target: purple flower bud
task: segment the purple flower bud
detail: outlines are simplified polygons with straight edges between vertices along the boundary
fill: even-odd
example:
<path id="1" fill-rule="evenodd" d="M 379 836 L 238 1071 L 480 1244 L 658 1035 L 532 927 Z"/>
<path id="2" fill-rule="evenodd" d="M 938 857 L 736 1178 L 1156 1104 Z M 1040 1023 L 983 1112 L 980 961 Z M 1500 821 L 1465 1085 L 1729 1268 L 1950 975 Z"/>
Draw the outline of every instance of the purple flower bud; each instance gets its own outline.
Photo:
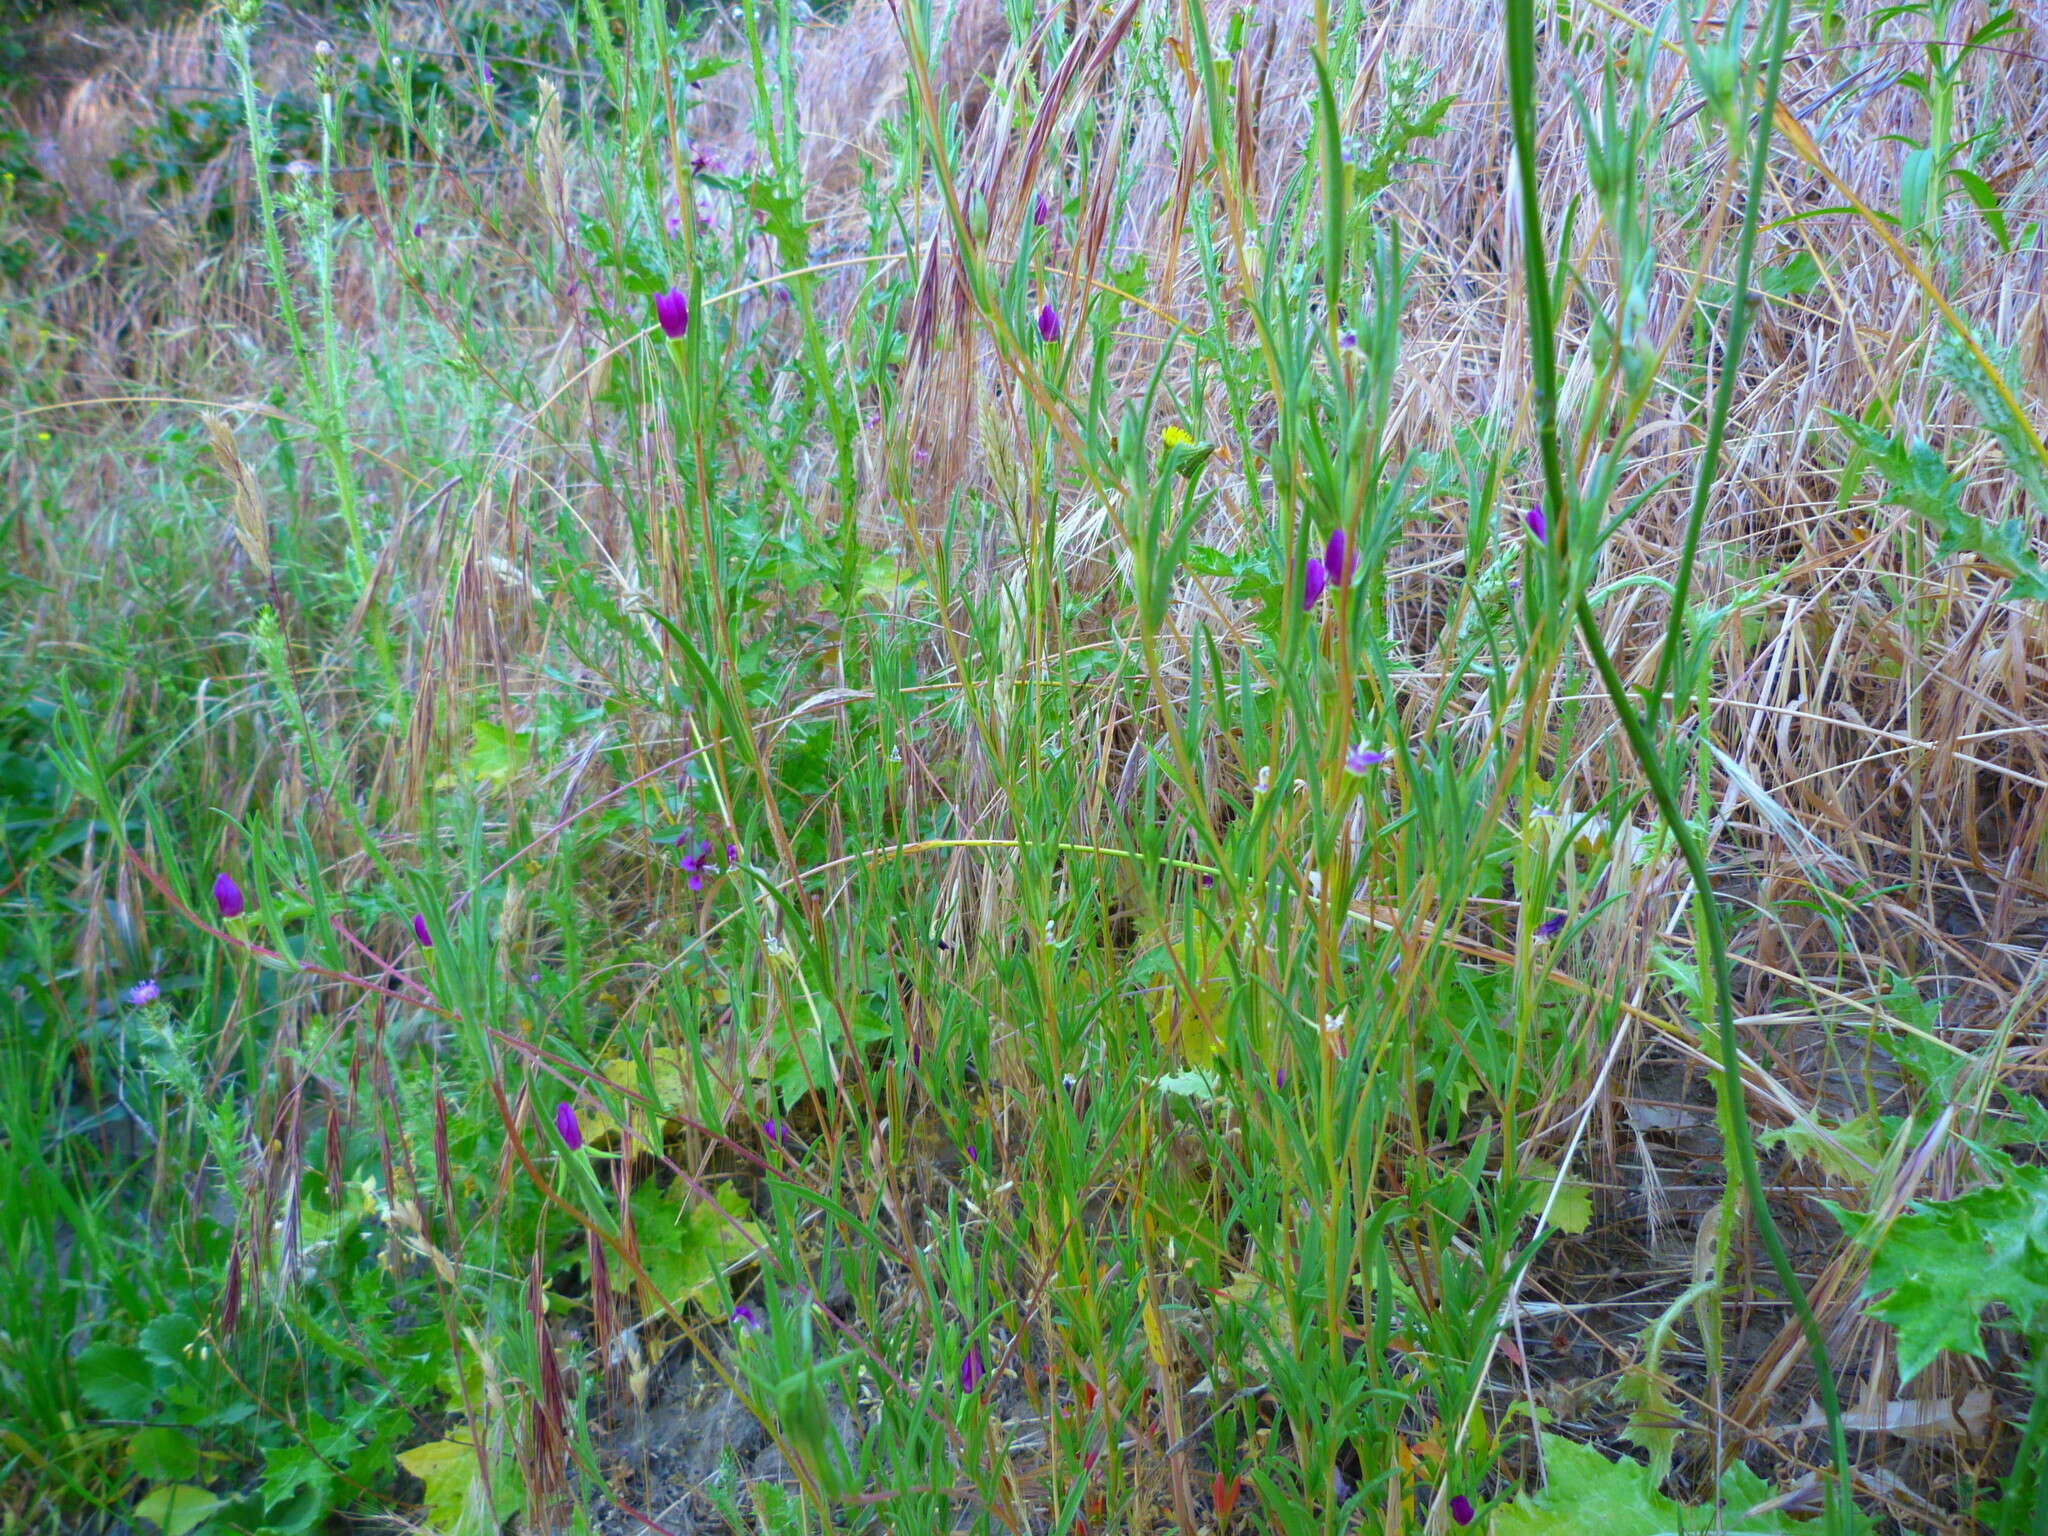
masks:
<path id="1" fill-rule="evenodd" d="M 1286 1068 L 1282 1065 L 1276 1069 L 1274 1078 L 1276 1090 L 1284 1090 L 1287 1075 Z"/>
<path id="2" fill-rule="evenodd" d="M 765 1322 L 754 1309 L 744 1303 L 735 1307 L 731 1320 L 733 1326 L 744 1332 L 757 1335 L 765 1332 Z"/>
<path id="3" fill-rule="evenodd" d="M 240 888 L 230 876 L 223 872 L 217 875 L 211 890 L 222 918 L 233 918 L 242 914 L 246 906 L 245 898 Z"/>
<path id="4" fill-rule="evenodd" d="M 422 238 L 424 230 L 424 221 L 420 220 L 415 220 L 412 231 L 415 239 Z"/>
<path id="5" fill-rule="evenodd" d="M 1346 755 L 1344 764 L 1347 772 L 1356 775 L 1362 775 L 1372 768 L 1392 761 L 1393 754 L 1389 751 L 1370 749 L 1362 742 L 1349 749 Z"/>
<path id="6" fill-rule="evenodd" d="M 769 1118 L 762 1122 L 761 1131 L 764 1138 L 773 1145 L 787 1145 L 788 1128 L 786 1123 L 774 1118 Z"/>
<path id="7" fill-rule="evenodd" d="M 433 943 L 424 914 L 416 913 L 412 919 L 413 930 L 421 948 L 432 949 Z"/>
<path id="8" fill-rule="evenodd" d="M 1457 1494 L 1449 1502 L 1449 1512 L 1454 1522 L 1461 1527 L 1471 1524 L 1476 1514 L 1470 1498 L 1463 1494 Z"/>
<path id="9" fill-rule="evenodd" d="M 572 1151 L 580 1149 L 585 1144 L 579 1120 L 573 1105 L 569 1102 L 564 1101 L 557 1104 L 554 1114 L 555 1127 L 565 1146 Z"/>
<path id="10" fill-rule="evenodd" d="M 1047 344 L 1057 343 L 1062 332 L 1061 319 L 1057 311 L 1049 301 L 1042 306 L 1037 319 L 1038 330 L 1043 342 Z"/>
<path id="11" fill-rule="evenodd" d="M 690 317 L 689 304 L 686 294 L 679 289 L 673 289 L 656 296 L 654 303 L 657 320 L 662 330 L 670 339 L 679 340 L 687 334 Z"/>
<path id="12" fill-rule="evenodd" d="M 1344 530 L 1339 528 L 1330 535 L 1324 556 L 1325 569 L 1331 585 L 1341 590 L 1349 585 L 1355 561 Z"/>
<path id="13" fill-rule="evenodd" d="M 978 1345 L 970 1345 L 961 1361 L 960 1370 L 960 1381 L 963 1392 L 971 1393 L 975 1392 L 986 1373 L 984 1358 Z"/>
<path id="14" fill-rule="evenodd" d="M 965 1148 L 966 1155 L 970 1163 L 978 1165 L 978 1147 L 973 1143 L 968 1143 Z"/>
<path id="15" fill-rule="evenodd" d="M 1347 350 L 1356 350 L 1358 346 L 1357 336 L 1355 331 L 1347 329 L 1339 333 L 1338 342 L 1340 349 Z"/>
<path id="16" fill-rule="evenodd" d="M 1052 209 L 1043 191 L 1038 191 L 1035 196 L 1033 212 L 1033 224 L 1041 228 L 1051 222 L 1053 215 Z"/>
<path id="17" fill-rule="evenodd" d="M 1538 541 L 1547 542 L 1548 536 L 1547 519 L 1540 505 L 1529 508 L 1524 514 L 1524 519 L 1529 531 Z"/>
<path id="18" fill-rule="evenodd" d="M 146 1006 L 157 1001 L 160 995 L 160 986 L 154 978 L 148 978 L 136 984 L 124 994 L 124 999 L 128 1006 L 137 1008 Z"/>
<path id="19" fill-rule="evenodd" d="M 1302 607 L 1305 612 L 1313 609 L 1324 593 L 1328 585 L 1328 575 L 1323 559 L 1318 556 L 1311 556 L 1305 570 Z"/>
<path id="20" fill-rule="evenodd" d="M 494 76 L 490 64 L 486 61 L 481 64 L 481 73 L 483 81 L 488 85 L 494 83 Z"/>
<path id="21" fill-rule="evenodd" d="M 1547 919 L 1537 926 L 1535 933 L 1538 938 L 1547 939 L 1554 937 L 1562 931 L 1566 923 L 1566 916 L 1561 914 Z"/>

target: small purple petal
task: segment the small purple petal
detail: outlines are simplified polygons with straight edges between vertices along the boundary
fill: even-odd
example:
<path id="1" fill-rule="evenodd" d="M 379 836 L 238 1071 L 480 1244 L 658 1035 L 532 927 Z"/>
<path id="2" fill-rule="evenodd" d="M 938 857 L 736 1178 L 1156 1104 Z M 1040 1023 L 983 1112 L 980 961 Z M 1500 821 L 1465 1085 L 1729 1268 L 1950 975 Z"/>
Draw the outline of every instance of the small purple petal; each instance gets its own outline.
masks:
<path id="1" fill-rule="evenodd" d="M 965 1148 L 966 1155 L 970 1163 L 975 1163 L 978 1167 L 978 1148 L 974 1143 L 968 1143 Z"/>
<path id="2" fill-rule="evenodd" d="M 429 949 L 433 948 L 433 941 L 425 918 L 423 914 L 416 913 L 412 919 L 413 930 L 420 947 Z"/>
<path id="3" fill-rule="evenodd" d="M 1352 330 L 1346 330 L 1339 333 L 1338 344 L 1341 349 L 1348 350 L 1357 350 L 1358 342 L 1356 332 Z"/>
<path id="4" fill-rule="evenodd" d="M 960 1364 L 960 1379 L 962 1390 L 969 1393 L 975 1392 L 986 1373 L 986 1369 L 982 1353 L 978 1345 L 970 1345 Z"/>
<path id="5" fill-rule="evenodd" d="M 1318 556 L 1311 556 L 1305 570 L 1302 607 L 1304 611 L 1313 610 L 1328 586 L 1328 574 L 1323 560 Z"/>
<path id="6" fill-rule="evenodd" d="M 574 1105 L 564 1100 L 556 1106 L 554 1116 L 555 1128 L 567 1148 L 572 1151 L 579 1150 L 585 1143 Z"/>
<path id="7" fill-rule="evenodd" d="M 1538 541 L 1547 542 L 1548 536 L 1548 528 L 1546 515 L 1540 506 L 1533 506 L 1524 513 L 1524 519 L 1529 531 Z"/>
<path id="8" fill-rule="evenodd" d="M 1044 343 L 1051 344 L 1058 341 L 1062 332 L 1061 318 L 1052 304 L 1048 301 L 1042 307 L 1037 320 L 1038 331 Z"/>
<path id="9" fill-rule="evenodd" d="M 212 887 L 212 892 L 220 915 L 224 918 L 233 918 L 242 914 L 246 905 L 243 893 L 234 880 L 224 872 L 217 875 Z"/>
<path id="10" fill-rule="evenodd" d="M 157 1001 L 160 996 L 160 986 L 154 978 L 148 978 L 136 984 L 124 994 L 124 999 L 129 1007 L 143 1007 Z"/>
<path id="11" fill-rule="evenodd" d="M 765 1331 L 765 1322 L 753 1308 L 745 1304 L 735 1306 L 731 1320 L 733 1326 L 744 1332 L 758 1335 Z"/>
<path id="12" fill-rule="evenodd" d="M 1566 923 L 1566 916 L 1561 914 L 1547 919 L 1538 925 L 1535 931 L 1537 938 L 1548 939 L 1554 937 L 1562 931 Z"/>
<path id="13" fill-rule="evenodd" d="M 1345 531 L 1339 528 L 1330 535 L 1324 557 L 1326 572 L 1331 585 L 1340 589 L 1348 587 L 1353 570 L 1354 562 Z"/>
<path id="14" fill-rule="evenodd" d="M 1345 769 L 1353 775 L 1363 775 L 1372 768 L 1392 761 L 1393 755 L 1390 751 L 1369 749 L 1361 742 L 1350 749 L 1345 756 Z"/>
<path id="15" fill-rule="evenodd" d="M 687 334 L 690 318 L 688 298 L 680 289 L 673 289 L 656 296 L 654 303 L 657 321 L 665 335 L 672 339 L 681 339 Z"/>
<path id="16" fill-rule="evenodd" d="M 1033 222 L 1035 226 L 1042 227 L 1050 223 L 1053 216 L 1051 206 L 1042 190 L 1035 194 L 1033 213 Z"/>
<path id="17" fill-rule="evenodd" d="M 1457 1494 L 1449 1502 L 1449 1512 L 1454 1522 L 1461 1527 L 1471 1524 L 1476 1514 L 1470 1498 L 1463 1494 Z"/>
<path id="18" fill-rule="evenodd" d="M 772 1144 L 787 1146 L 788 1127 L 786 1123 L 774 1118 L 769 1118 L 762 1122 L 761 1130 L 765 1139 Z"/>

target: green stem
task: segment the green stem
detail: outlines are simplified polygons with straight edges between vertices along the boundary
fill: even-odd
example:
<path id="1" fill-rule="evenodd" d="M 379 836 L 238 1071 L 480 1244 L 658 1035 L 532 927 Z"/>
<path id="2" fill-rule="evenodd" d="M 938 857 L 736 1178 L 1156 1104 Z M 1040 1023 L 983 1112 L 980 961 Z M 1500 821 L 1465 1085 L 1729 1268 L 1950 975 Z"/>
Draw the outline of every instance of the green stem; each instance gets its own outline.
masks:
<path id="1" fill-rule="evenodd" d="M 1763 190 L 1789 28 L 1790 0 L 1773 0 L 1764 63 L 1763 103 L 1751 151 L 1729 311 L 1729 327 L 1692 498 L 1671 597 L 1668 631 L 1646 702 L 1649 734 L 1655 735 L 1665 691 L 1671 686 L 1685 645 L 1684 618 L 1709 495 L 1717 478 L 1735 384 L 1751 318 L 1750 277 L 1759 226 Z"/>
<path id="2" fill-rule="evenodd" d="M 1548 270 L 1536 168 L 1534 0 L 1506 0 L 1505 21 L 1511 124 L 1516 148 L 1531 356 L 1540 454 L 1550 515 L 1549 539 L 1583 638 L 1661 815 L 1676 839 L 1695 886 L 1713 982 L 1719 1053 L 1729 1118 L 1730 1149 L 1772 1267 L 1807 1341 L 1830 1434 L 1836 1476 L 1828 1498 L 1828 1527 L 1837 1534 L 1848 1529 L 1849 1465 L 1839 1400 L 1825 1338 L 1767 1204 L 1749 1121 L 1732 1005 L 1732 979 L 1725 932 L 1701 843 L 1684 817 L 1655 741 L 1656 706 L 1674 659 L 1707 497 L 1717 472 L 1736 368 L 1748 318 L 1748 280 L 1788 22 L 1789 0 L 1774 0 L 1767 56 L 1764 112 L 1752 159 L 1723 371 L 1710 423 L 1708 453 L 1695 491 L 1672 609 L 1671 629 L 1646 719 L 1637 713 L 1606 647 L 1582 584 L 1573 582 L 1566 535 L 1569 503 L 1556 422 L 1557 385 Z"/>
<path id="3" fill-rule="evenodd" d="M 1589 600 L 1581 593 L 1576 596 L 1577 624 L 1660 812 L 1677 841 L 1697 892 L 1712 976 L 1719 1059 L 1727 1105 L 1731 1147 L 1759 1233 L 1777 1277 L 1807 1341 L 1830 1434 L 1837 1480 L 1829 1495 L 1829 1529 L 1838 1533 L 1848 1530 L 1843 1507 L 1850 1486 L 1848 1454 L 1837 1389 L 1826 1341 L 1768 1205 L 1749 1123 L 1732 1003 L 1732 978 L 1724 925 L 1714 900 L 1710 873 L 1698 838 L 1682 813 L 1647 725 L 1630 704 L 1626 686 L 1607 651 Z"/>

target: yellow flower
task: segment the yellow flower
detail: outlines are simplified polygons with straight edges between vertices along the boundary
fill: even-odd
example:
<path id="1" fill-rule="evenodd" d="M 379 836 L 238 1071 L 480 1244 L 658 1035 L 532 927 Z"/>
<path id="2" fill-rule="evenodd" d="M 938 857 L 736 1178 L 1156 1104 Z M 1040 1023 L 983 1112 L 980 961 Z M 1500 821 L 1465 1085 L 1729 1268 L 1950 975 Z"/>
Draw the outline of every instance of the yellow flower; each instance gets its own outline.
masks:
<path id="1" fill-rule="evenodd" d="M 1161 440 L 1163 447 L 1170 450 L 1176 447 L 1184 447 L 1193 446 L 1195 440 L 1189 434 L 1178 427 L 1170 426 L 1163 431 Z"/>

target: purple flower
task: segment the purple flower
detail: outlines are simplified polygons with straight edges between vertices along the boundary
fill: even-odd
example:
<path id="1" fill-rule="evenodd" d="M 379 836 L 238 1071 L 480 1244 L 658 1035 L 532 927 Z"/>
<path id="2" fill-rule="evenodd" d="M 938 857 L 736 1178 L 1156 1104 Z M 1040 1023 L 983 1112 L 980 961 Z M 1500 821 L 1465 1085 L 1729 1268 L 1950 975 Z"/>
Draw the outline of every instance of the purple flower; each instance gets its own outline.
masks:
<path id="1" fill-rule="evenodd" d="M 146 978 L 129 989 L 124 995 L 124 1001 L 131 1007 L 143 1007 L 157 1001 L 160 996 L 160 986 L 154 978 Z"/>
<path id="2" fill-rule="evenodd" d="M 557 1104 L 554 1114 L 554 1122 L 558 1133 L 567 1148 L 572 1151 L 580 1149 L 584 1143 L 583 1133 L 574 1107 L 570 1102 L 564 1101 Z"/>
<path id="3" fill-rule="evenodd" d="M 420 220 L 416 220 L 413 225 L 413 235 L 416 240 L 423 236 L 424 228 L 424 221 Z"/>
<path id="4" fill-rule="evenodd" d="M 416 913 L 412 919 L 413 930 L 419 945 L 423 948 L 430 949 L 434 946 L 424 914 Z"/>
<path id="5" fill-rule="evenodd" d="M 212 887 L 212 892 L 221 918 L 233 918 L 242 914 L 246 906 L 243 892 L 230 876 L 223 872 L 217 875 Z"/>
<path id="6" fill-rule="evenodd" d="M 1554 937 L 1562 931 L 1566 923 L 1566 915 L 1560 914 L 1545 920 L 1536 927 L 1535 933 L 1538 938 L 1547 939 Z"/>
<path id="7" fill-rule="evenodd" d="M 970 1163 L 978 1165 L 978 1147 L 973 1143 L 968 1143 L 965 1147 L 966 1155 Z"/>
<path id="8" fill-rule="evenodd" d="M 1461 1527 L 1471 1524 L 1476 1514 L 1470 1498 L 1463 1494 L 1457 1494 L 1450 1500 L 1449 1511 L 1454 1522 Z"/>
<path id="9" fill-rule="evenodd" d="M 674 340 L 682 339 L 687 333 L 690 317 L 687 295 L 679 289 L 672 289 L 656 296 L 654 303 L 657 321 L 665 335 Z"/>
<path id="10" fill-rule="evenodd" d="M 761 1132 L 765 1139 L 772 1144 L 787 1146 L 788 1128 L 787 1123 L 773 1117 L 762 1121 Z"/>
<path id="11" fill-rule="evenodd" d="M 1062 330 L 1061 319 L 1055 307 L 1048 301 L 1042 306 L 1037 319 L 1037 327 L 1042 340 L 1046 344 L 1056 343 L 1060 338 Z"/>
<path id="12" fill-rule="evenodd" d="M 1284 1089 L 1287 1075 L 1285 1065 L 1276 1068 L 1274 1079 L 1276 1091 Z"/>
<path id="13" fill-rule="evenodd" d="M 757 1335 L 765 1332 L 765 1322 L 753 1308 L 745 1304 L 735 1306 L 731 1320 L 733 1326 L 744 1332 Z"/>
<path id="14" fill-rule="evenodd" d="M 481 76 L 486 85 L 494 84 L 494 76 L 490 65 L 487 61 L 481 63 Z"/>
<path id="15" fill-rule="evenodd" d="M 1530 533 L 1539 541 L 1547 543 L 1548 531 L 1547 519 L 1540 505 L 1529 508 L 1524 514 L 1524 520 Z"/>
<path id="16" fill-rule="evenodd" d="M 986 1373 L 984 1358 L 978 1345 L 970 1345 L 960 1364 L 960 1381 L 963 1392 L 971 1393 L 975 1392 Z"/>
<path id="17" fill-rule="evenodd" d="M 1355 562 L 1354 555 L 1349 546 L 1347 536 L 1342 528 L 1333 531 L 1328 541 L 1323 559 L 1329 582 L 1341 590 L 1349 585 Z"/>
<path id="18" fill-rule="evenodd" d="M 1344 764 L 1346 771 L 1354 775 L 1362 775 L 1372 768 L 1391 761 L 1394 754 L 1388 751 L 1368 748 L 1364 742 L 1360 742 L 1349 749 L 1345 757 Z"/>
<path id="19" fill-rule="evenodd" d="M 1328 586 L 1328 575 L 1323 559 L 1318 556 L 1311 556 L 1305 568 L 1302 609 L 1308 611 L 1314 608 Z"/>
<path id="20" fill-rule="evenodd" d="M 1338 342 L 1340 349 L 1347 350 L 1356 350 L 1358 345 L 1357 335 L 1355 331 L 1347 329 L 1339 333 Z"/>
<path id="21" fill-rule="evenodd" d="M 1033 213 L 1033 226 L 1042 227 L 1051 222 L 1053 215 L 1052 208 L 1042 190 L 1035 194 Z"/>
<path id="22" fill-rule="evenodd" d="M 710 862 L 712 846 L 709 841 L 700 840 L 696 852 L 683 855 L 681 866 L 689 875 L 690 890 L 702 892 L 704 880 L 704 873 Z"/>

